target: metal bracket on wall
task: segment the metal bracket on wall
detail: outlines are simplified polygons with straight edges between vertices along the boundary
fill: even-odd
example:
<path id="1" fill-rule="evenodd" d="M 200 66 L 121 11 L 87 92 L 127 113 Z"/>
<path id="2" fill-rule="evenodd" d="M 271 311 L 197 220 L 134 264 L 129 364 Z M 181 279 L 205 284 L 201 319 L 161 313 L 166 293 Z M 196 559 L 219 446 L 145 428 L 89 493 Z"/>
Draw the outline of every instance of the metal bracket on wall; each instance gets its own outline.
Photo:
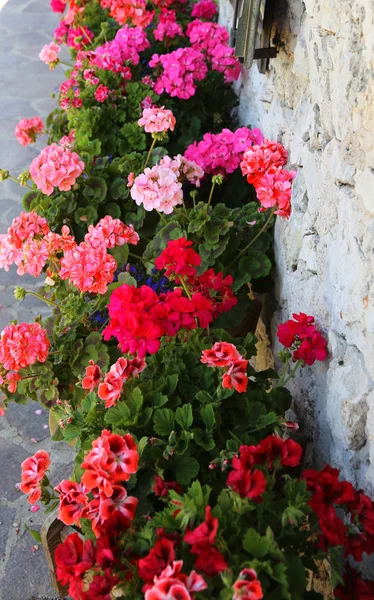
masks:
<path id="1" fill-rule="evenodd" d="M 261 73 L 265 73 L 268 66 L 269 59 L 277 57 L 277 48 L 271 45 L 271 37 L 275 0 L 235 0 L 233 24 L 230 34 L 230 45 L 235 48 L 235 53 L 246 69 L 249 69 L 252 65 L 254 60 L 259 60 L 258 68 Z"/>

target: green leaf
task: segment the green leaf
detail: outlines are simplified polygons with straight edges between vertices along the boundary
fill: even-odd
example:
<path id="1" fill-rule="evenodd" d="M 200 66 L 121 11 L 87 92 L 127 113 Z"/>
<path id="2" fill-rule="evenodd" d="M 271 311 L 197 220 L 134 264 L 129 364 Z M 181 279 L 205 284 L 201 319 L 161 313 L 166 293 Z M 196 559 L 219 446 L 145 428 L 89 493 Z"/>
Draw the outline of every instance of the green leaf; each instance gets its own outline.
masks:
<path id="1" fill-rule="evenodd" d="M 80 436 L 82 429 L 82 427 L 78 425 L 70 425 L 64 429 L 62 430 L 64 440 L 69 444 L 70 444 L 76 440 Z"/>
<path id="2" fill-rule="evenodd" d="M 115 219 L 120 218 L 121 214 L 121 209 L 119 205 L 114 203 L 106 203 L 105 206 L 105 210 L 107 215 L 109 215 Z"/>
<path id="3" fill-rule="evenodd" d="M 104 419 L 105 423 L 109 425 L 116 426 L 117 428 L 129 426 L 128 425 L 131 421 L 131 412 L 125 401 L 121 401 L 116 406 L 111 408 L 106 411 Z"/>
<path id="4" fill-rule="evenodd" d="M 143 405 L 143 396 L 141 391 L 139 387 L 136 387 L 130 392 L 126 395 L 125 400 L 125 401 L 127 405 L 130 409 L 132 414 L 136 414 L 140 413 L 141 410 Z"/>
<path id="5" fill-rule="evenodd" d="M 111 185 L 110 190 L 111 197 L 115 200 L 123 199 L 128 197 L 129 193 L 129 189 L 127 186 L 127 181 L 122 178 L 118 177 L 113 180 L 113 181 Z"/>
<path id="6" fill-rule="evenodd" d="M 172 374 L 174 375 L 169 375 L 166 380 L 166 387 L 164 391 L 169 397 L 175 390 L 177 386 L 178 382 L 178 374 Z"/>
<path id="7" fill-rule="evenodd" d="M 244 549 L 254 557 L 259 559 L 262 558 L 268 554 L 274 558 L 282 560 L 283 558 L 283 554 L 275 541 L 273 531 L 268 527 L 265 536 L 261 536 L 256 530 L 252 528 L 248 530 L 244 536 L 242 544 Z"/>
<path id="8" fill-rule="evenodd" d="M 189 404 L 185 404 L 181 407 L 178 407 L 176 413 L 176 420 L 184 429 L 188 430 L 191 426 L 193 422 L 192 404 L 188 403 Z"/>
<path id="9" fill-rule="evenodd" d="M 168 396 L 164 395 L 160 392 L 156 392 L 155 394 L 152 393 L 150 400 L 153 406 L 160 408 L 161 407 L 169 401 Z"/>
<path id="10" fill-rule="evenodd" d="M 212 431 L 213 427 L 215 423 L 215 416 L 214 411 L 213 404 L 209 403 L 211 404 L 207 404 L 201 408 L 200 414 L 203 421 L 208 431 Z"/>
<path id="11" fill-rule="evenodd" d="M 89 225 L 94 223 L 97 220 L 98 216 L 96 208 L 93 206 L 84 206 L 86 207 L 81 207 L 74 211 L 74 218 L 75 222 L 79 225 L 85 224 Z"/>
<path id="12" fill-rule="evenodd" d="M 117 263 L 118 267 L 123 267 L 127 262 L 129 254 L 129 249 L 127 244 L 122 245 L 124 246 L 117 246 L 111 249 L 110 252 L 115 259 Z"/>
<path id="13" fill-rule="evenodd" d="M 176 473 L 176 481 L 182 485 L 187 485 L 193 478 L 197 476 L 200 468 L 199 462 L 195 458 L 185 456 L 176 456 L 174 460 Z"/>
<path id="14" fill-rule="evenodd" d="M 141 438 L 138 443 L 138 451 L 140 458 L 142 455 L 144 450 L 148 443 L 148 438 L 145 436 Z"/>
<path id="15" fill-rule="evenodd" d="M 159 435 L 169 435 L 173 430 L 175 426 L 175 419 L 174 412 L 167 408 L 163 408 L 156 411 L 154 415 L 154 426 L 155 432 Z"/>
<path id="16" fill-rule="evenodd" d="M 193 431 L 195 442 L 206 450 L 208 451 L 212 450 L 215 446 L 215 442 L 212 436 L 208 431 L 204 431 L 200 428 L 194 428 Z"/>
<path id="17" fill-rule="evenodd" d="M 200 390 L 195 396 L 195 397 L 199 402 L 204 403 L 209 403 L 213 402 L 213 397 L 207 392 L 203 390 Z"/>
<path id="18" fill-rule="evenodd" d="M 91 176 L 84 182 L 83 195 L 86 199 L 91 201 L 94 200 L 99 203 L 104 201 L 106 197 L 107 193 L 107 185 L 104 179 L 100 177 L 95 176 Z"/>
<path id="19" fill-rule="evenodd" d="M 270 259 L 266 255 L 266 254 L 260 251 L 251 251 L 240 259 L 238 264 L 237 273 L 234 280 L 233 291 L 237 291 L 246 283 L 254 279 L 267 276 L 270 273 L 272 266 Z"/>
<path id="20" fill-rule="evenodd" d="M 268 554 L 270 547 L 270 543 L 266 538 L 261 536 L 258 532 L 251 528 L 248 530 L 244 536 L 242 544 L 244 549 L 255 558 L 262 558 Z"/>
<path id="21" fill-rule="evenodd" d="M 40 533 L 37 530 L 31 529 L 25 524 L 25 528 L 30 534 L 34 539 L 36 542 L 40 543 L 42 542 Z"/>

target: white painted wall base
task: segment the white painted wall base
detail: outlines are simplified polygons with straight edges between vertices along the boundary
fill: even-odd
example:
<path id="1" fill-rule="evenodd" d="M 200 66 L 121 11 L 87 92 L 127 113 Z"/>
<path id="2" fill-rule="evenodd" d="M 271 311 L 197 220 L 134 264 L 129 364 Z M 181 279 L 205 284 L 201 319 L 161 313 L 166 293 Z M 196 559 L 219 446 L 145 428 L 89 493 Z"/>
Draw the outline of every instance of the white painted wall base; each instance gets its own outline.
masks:
<path id="1" fill-rule="evenodd" d="M 278 306 L 274 321 L 274 335 L 278 323 L 301 311 L 315 316 L 328 340 L 330 355 L 326 363 L 304 369 L 293 385 L 296 409 L 308 432 L 314 436 L 317 462 L 328 461 L 342 470 L 342 475 L 374 495 L 374 142 L 374 22 L 373 0 L 279 0 L 275 24 L 284 45 L 277 58 L 271 61 L 269 72 L 262 76 L 255 66 L 244 74 L 237 86 L 240 94 L 240 119 L 243 124 L 260 127 L 265 136 L 282 142 L 290 150 L 290 161 L 298 170 L 293 193 L 293 211 L 289 222 L 278 219 L 275 235 L 277 269 L 276 278 L 276 295 Z M 231 5 L 228 0 L 221 0 L 221 22 L 231 25 Z"/>

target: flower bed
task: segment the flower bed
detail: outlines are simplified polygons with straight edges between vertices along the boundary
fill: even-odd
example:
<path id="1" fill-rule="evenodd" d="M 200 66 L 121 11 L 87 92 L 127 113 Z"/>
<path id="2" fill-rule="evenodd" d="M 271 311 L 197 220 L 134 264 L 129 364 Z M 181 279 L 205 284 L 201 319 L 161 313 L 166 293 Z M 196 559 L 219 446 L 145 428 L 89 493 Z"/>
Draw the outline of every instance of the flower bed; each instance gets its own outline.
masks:
<path id="1" fill-rule="evenodd" d="M 106 0 L 68 3 L 52 0 L 52 8 L 63 15 L 52 42 L 41 49 L 40 58 L 52 68 L 65 64 L 67 78 L 59 88 L 59 107 L 47 118 L 46 129 L 40 117 L 20 120 L 15 133 L 22 146 L 34 142 L 37 135 L 48 131 L 48 146 L 33 160 L 29 171 L 16 177 L 0 170 L 1 179 L 13 178 L 27 189 L 23 211 L 0 240 L 0 267 L 45 278 L 38 293 L 17 286 L 15 295 L 20 301 L 29 293 L 50 305 L 51 316 L 33 323 L 11 323 L 0 338 L 0 384 L 8 401 L 41 400 L 50 410 L 51 437 L 76 445 L 75 469 L 70 480 L 50 482 L 47 475 L 51 457 L 42 449 L 23 463 L 21 488 L 35 511 L 41 501 L 74 531 L 54 552 L 58 578 L 74 600 L 114 599 L 179 600 L 216 598 L 222 600 L 298 599 L 322 597 L 307 583 L 323 558 L 330 560 L 335 598 L 373 598 L 374 586 L 349 567 L 342 569 L 343 556 L 360 561 L 374 550 L 374 511 L 372 501 L 327 465 L 320 471 L 302 469 L 303 449 L 293 438 L 297 426 L 284 418 L 292 399 L 285 385 L 298 369 L 327 358 L 327 345 L 312 316 L 299 313 L 278 328 L 283 371 L 280 376 L 273 370 L 256 372 L 249 360 L 256 355 L 255 326 L 249 327 L 245 316 L 254 307 L 247 286 L 260 293 L 268 289 L 272 267 L 271 226 L 275 218 L 291 218 L 291 182 L 297 173 L 286 168 L 288 151 L 279 143 L 265 139 L 259 130 L 237 126 L 232 116 L 237 101 L 230 85 L 241 74 L 225 29 L 216 23 L 216 5 L 210 0 L 193 3 L 169 0 Z M 70 47 L 71 64 L 60 61 L 62 44 Z"/>

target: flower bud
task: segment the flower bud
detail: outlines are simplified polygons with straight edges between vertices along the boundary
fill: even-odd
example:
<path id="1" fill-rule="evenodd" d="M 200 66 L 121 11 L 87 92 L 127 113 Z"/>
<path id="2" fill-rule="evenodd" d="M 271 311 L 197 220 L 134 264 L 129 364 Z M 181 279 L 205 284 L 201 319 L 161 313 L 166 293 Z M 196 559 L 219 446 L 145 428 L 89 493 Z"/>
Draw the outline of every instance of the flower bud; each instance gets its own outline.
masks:
<path id="1" fill-rule="evenodd" d="M 224 179 L 222 174 L 217 174 L 219 175 L 214 175 L 212 178 L 212 183 L 219 185 L 221 185 L 223 183 L 223 179 Z"/>
<path id="2" fill-rule="evenodd" d="M 9 178 L 9 171 L 4 170 L 0 169 L 0 182 L 3 181 L 4 181 Z"/>
<path id="3" fill-rule="evenodd" d="M 25 171 L 21 173 L 20 173 L 18 177 L 18 179 L 20 183 L 21 186 L 25 186 L 30 178 L 30 173 L 29 171 Z"/>
<path id="4" fill-rule="evenodd" d="M 23 300 L 25 297 L 27 293 L 25 289 L 21 287 L 17 286 L 16 286 L 14 291 L 14 295 L 15 299 L 19 300 Z"/>

